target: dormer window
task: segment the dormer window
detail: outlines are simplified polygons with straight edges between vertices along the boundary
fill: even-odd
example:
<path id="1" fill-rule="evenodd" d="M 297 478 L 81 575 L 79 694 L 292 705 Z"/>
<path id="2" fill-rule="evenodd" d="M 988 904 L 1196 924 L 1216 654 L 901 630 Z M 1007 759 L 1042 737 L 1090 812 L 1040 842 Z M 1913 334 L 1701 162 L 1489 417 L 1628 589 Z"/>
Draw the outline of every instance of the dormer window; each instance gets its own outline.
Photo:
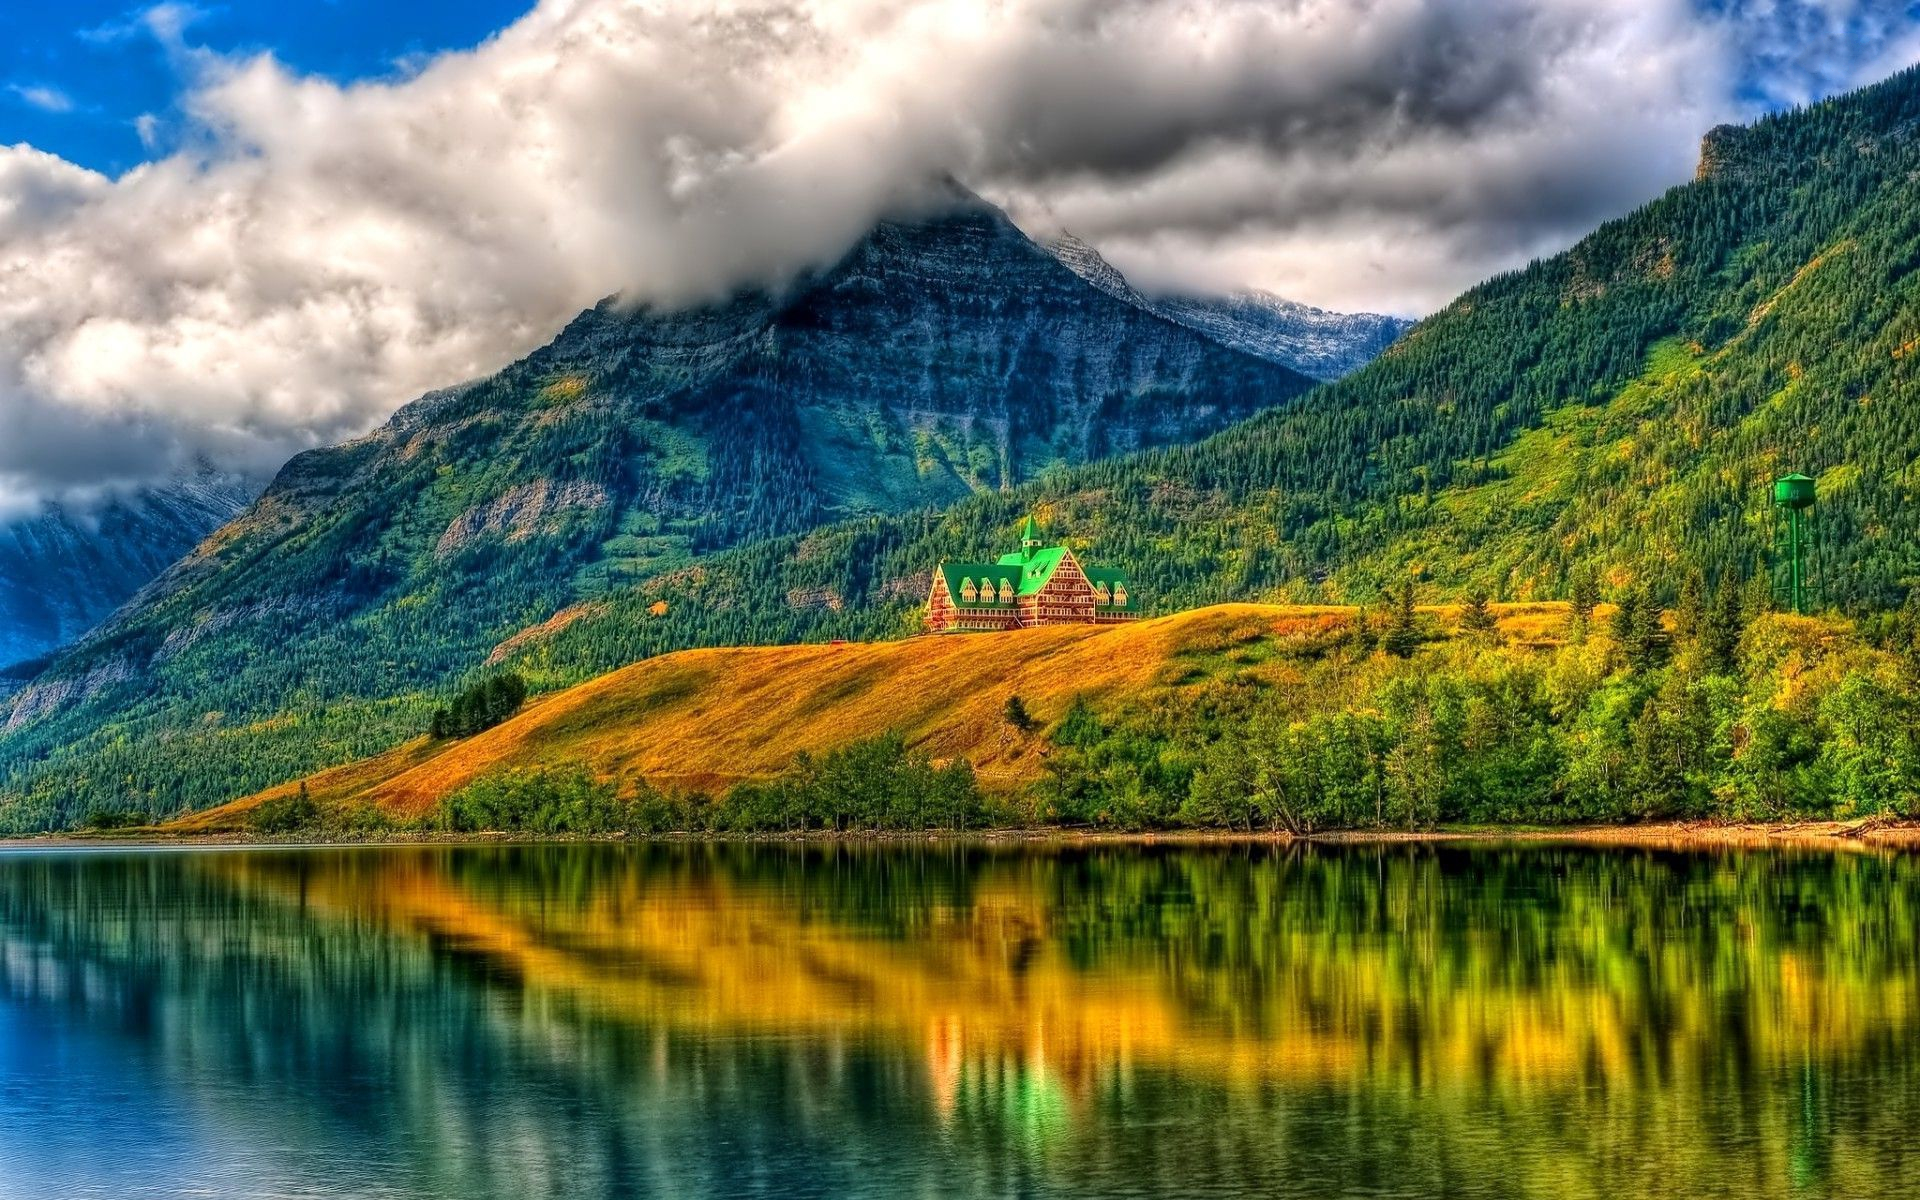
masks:
<path id="1" fill-rule="evenodd" d="M 979 594 L 974 581 L 970 578 L 964 578 L 960 593 L 961 600 L 966 603 L 972 603 L 976 601 Z"/>
<path id="2" fill-rule="evenodd" d="M 1094 589 L 1097 602 L 1102 605 L 1106 605 L 1110 603 L 1111 599 L 1111 595 L 1108 587 L 1106 583 L 1102 582 L 1097 584 Z"/>
<path id="3" fill-rule="evenodd" d="M 1125 607 L 1127 603 L 1127 594 L 1124 584 L 1116 583 L 1112 590 L 1112 601 L 1115 606 L 1121 607 Z"/>

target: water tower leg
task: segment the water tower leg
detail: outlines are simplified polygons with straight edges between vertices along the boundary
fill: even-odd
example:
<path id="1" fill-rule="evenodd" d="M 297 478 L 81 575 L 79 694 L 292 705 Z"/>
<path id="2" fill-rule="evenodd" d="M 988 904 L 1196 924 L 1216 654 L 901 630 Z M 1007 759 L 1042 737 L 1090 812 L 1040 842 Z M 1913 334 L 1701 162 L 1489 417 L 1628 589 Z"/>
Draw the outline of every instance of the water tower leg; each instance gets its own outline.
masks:
<path id="1" fill-rule="evenodd" d="M 1793 611 L 1807 617 L 1807 585 L 1801 569 L 1801 541 L 1799 537 L 1799 509 L 1788 509 L 1789 562 L 1791 566 L 1791 581 L 1793 585 Z"/>

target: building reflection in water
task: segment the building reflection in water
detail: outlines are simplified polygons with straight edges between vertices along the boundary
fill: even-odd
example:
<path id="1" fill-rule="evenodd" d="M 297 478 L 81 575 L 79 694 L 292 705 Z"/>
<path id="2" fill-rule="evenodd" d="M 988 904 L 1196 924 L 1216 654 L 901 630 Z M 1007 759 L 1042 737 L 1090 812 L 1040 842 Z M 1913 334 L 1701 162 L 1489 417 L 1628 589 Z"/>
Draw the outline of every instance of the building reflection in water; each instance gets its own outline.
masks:
<path id="1" fill-rule="evenodd" d="M 149 1051 L 154 1089 L 215 1107 L 230 1099 L 295 1149 L 287 1179 L 336 1154 L 372 1154 L 403 1194 L 539 1194 L 653 1187 L 689 1193 L 817 1190 L 821 1194 L 1218 1190 L 1314 1194 L 1341 1187 L 1527 1195 L 1823 1194 L 1896 1185 L 1916 1164 L 1903 1133 L 1920 1114 L 1920 1018 L 1915 1012 L 1920 876 L 1907 858 L 1861 854 L 1601 852 L 1551 848 L 1099 849 L 676 846 L 560 846 L 14 857 L 0 861 L 6 998 Z"/>

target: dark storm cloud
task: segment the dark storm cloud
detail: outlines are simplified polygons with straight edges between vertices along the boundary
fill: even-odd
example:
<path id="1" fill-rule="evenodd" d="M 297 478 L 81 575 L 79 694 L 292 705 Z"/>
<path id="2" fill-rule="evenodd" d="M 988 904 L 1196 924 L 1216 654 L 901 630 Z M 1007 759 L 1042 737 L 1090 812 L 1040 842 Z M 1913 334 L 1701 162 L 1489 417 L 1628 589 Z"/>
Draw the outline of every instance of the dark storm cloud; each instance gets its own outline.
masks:
<path id="1" fill-rule="evenodd" d="M 1362 152 L 1409 137 L 1441 134 L 1464 137 L 1499 121 L 1521 118 L 1539 95 L 1539 76 L 1580 34 L 1580 23 L 1551 19 L 1531 6 L 1494 1 L 1473 4 L 1351 5 L 1338 15 L 1319 5 L 1276 6 L 1226 19 L 1218 35 L 1169 53 L 1156 6 L 1135 5 L 1069 37 L 1034 45 L 1030 62 L 1014 63 L 1001 91 L 1010 137 L 985 149 L 986 168 L 1029 185 L 1085 172 L 1123 178 L 1156 172 L 1200 146 L 1238 144 L 1289 157 L 1312 152 Z"/>

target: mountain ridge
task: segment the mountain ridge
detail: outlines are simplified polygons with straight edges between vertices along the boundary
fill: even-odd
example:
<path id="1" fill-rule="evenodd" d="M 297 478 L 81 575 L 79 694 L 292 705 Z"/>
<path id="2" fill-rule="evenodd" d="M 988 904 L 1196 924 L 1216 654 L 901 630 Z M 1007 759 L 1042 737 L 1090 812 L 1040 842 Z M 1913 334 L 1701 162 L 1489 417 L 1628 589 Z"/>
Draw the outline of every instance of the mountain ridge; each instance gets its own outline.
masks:
<path id="1" fill-rule="evenodd" d="M 803 539 L 742 548 L 692 577 L 664 577 L 559 631 L 520 644 L 521 657 L 559 684 L 710 635 L 697 619 L 646 619 L 642 605 L 693 612 L 724 598 L 738 626 L 803 637 L 868 637 L 903 629 L 931 563 L 1001 545 L 1028 512 L 1038 512 L 1078 550 L 1127 567 L 1157 611 L 1232 600 L 1373 601 L 1406 578 L 1447 595 L 1478 587 L 1497 600 L 1561 598 L 1582 570 L 1614 589 L 1649 587 L 1654 600 L 1675 600 L 1687 575 L 1752 580 L 1776 571 L 1770 481 L 1793 468 L 1820 478 L 1815 574 L 1824 603 L 1873 615 L 1920 586 L 1920 222 L 1920 68 L 1844 98 L 1760 122 L 1741 137 L 1745 153 L 1771 171 L 1712 173 L 1603 226 L 1564 253 L 1473 287 L 1359 372 L 1314 393 L 1313 404 L 1266 412 L 1202 442 L 1090 465 L 1001 497 L 976 497 L 931 522 L 823 529 Z M 831 620 L 782 612 L 783 593 L 835 585 L 844 611 Z"/>
<path id="2" fill-rule="evenodd" d="M 1147 294 L 1136 287 L 1093 246 L 1066 232 L 1049 238 L 1043 245 L 1086 282 L 1114 297 L 1143 307 L 1225 345 L 1281 364 L 1325 382 L 1337 379 L 1369 363 L 1416 323 L 1411 319 L 1372 313 L 1336 313 L 1255 289 L 1220 295 L 1189 293 Z"/>
<path id="3" fill-rule="evenodd" d="M 48 654 L 77 639 L 139 593 L 140 589 L 253 499 L 262 485 L 237 475 L 204 468 L 188 476 L 108 500 L 91 510 L 49 504 L 33 515 L 0 525 L 0 672 Z"/>
<path id="4" fill-rule="evenodd" d="M 1186 441 L 1309 390 L 1315 381 L 1093 290 L 982 201 L 927 217 L 883 222 L 838 264 L 776 295 L 752 292 L 715 307 L 665 315 L 606 301 L 574 319 L 550 343 L 495 376 L 422 396 L 365 437 L 293 457 L 260 498 L 4 703 L 0 770 L 26 771 L 96 730 L 81 710 L 226 752 L 229 721 L 246 725 L 293 705 L 319 724 L 272 752 L 235 756 L 233 769 L 271 775 L 296 762 L 354 756 L 411 721 L 413 698 L 473 667 L 504 639 L 562 609 L 666 573 L 695 570 L 713 553 L 839 520 L 932 510 L 973 494 L 1007 490 L 1054 469 L 1157 444 Z M 201 756 L 199 785 L 170 769 L 134 767 L 132 792 L 185 788 L 182 803 L 206 803 L 225 785 Z M 386 716 L 346 715 L 341 702 L 370 703 Z M 70 793 L 38 802 L 60 808 L 79 802 Z"/>

